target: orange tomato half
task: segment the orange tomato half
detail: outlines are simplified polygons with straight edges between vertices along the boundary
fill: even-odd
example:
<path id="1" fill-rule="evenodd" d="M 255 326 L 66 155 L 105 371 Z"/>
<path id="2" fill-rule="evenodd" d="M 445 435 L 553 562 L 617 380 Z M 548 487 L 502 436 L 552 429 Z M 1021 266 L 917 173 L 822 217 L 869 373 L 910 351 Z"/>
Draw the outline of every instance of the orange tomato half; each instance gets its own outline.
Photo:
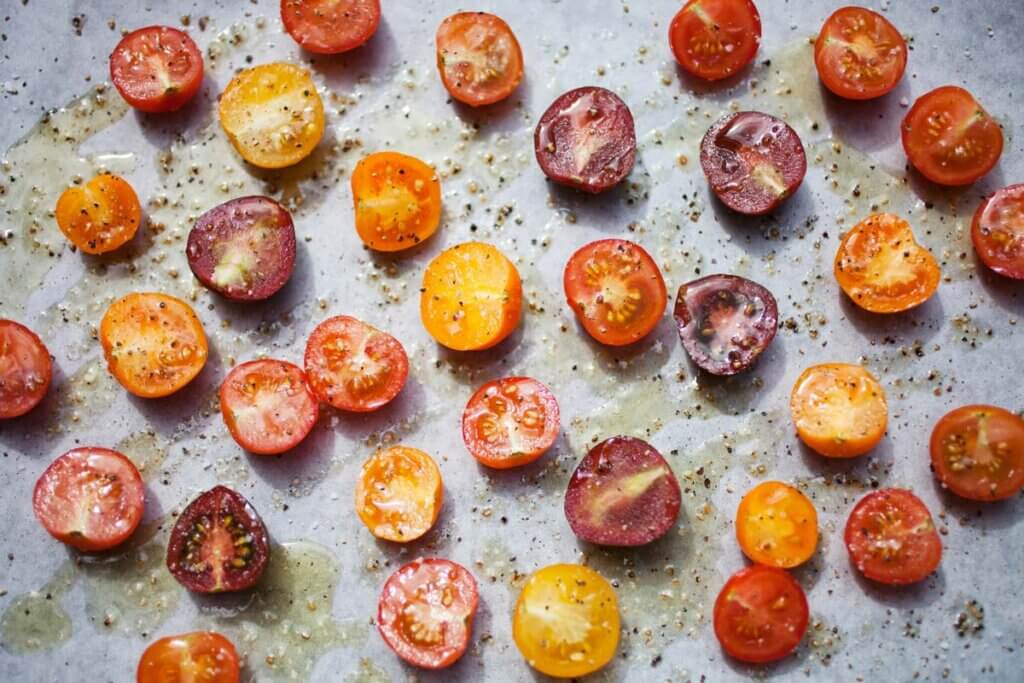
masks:
<path id="1" fill-rule="evenodd" d="M 55 213 L 58 226 L 67 239 L 84 252 L 91 254 L 101 254 L 117 249 L 132 239 L 138 230 L 141 218 L 141 207 L 136 194 L 130 184 L 119 176 L 106 173 L 95 177 L 83 186 L 70 187 L 62 193 L 57 203 Z"/>
<path id="2" fill-rule="evenodd" d="M 426 534 L 436 521 L 442 504 L 443 489 L 441 473 L 433 459 L 423 451 L 399 445 L 379 451 L 364 463 L 356 488 L 356 511 L 361 520 L 377 538 L 398 542 L 410 542 Z"/>
<path id="3" fill-rule="evenodd" d="M 738 541 L 744 554 L 756 563 L 783 568 L 796 567 L 809 559 L 817 548 L 818 531 L 816 510 L 810 500 L 796 488 L 776 481 L 768 481 L 760 484 L 748 492 L 741 501 L 736 516 L 736 532 Z"/>
<path id="4" fill-rule="evenodd" d="M 230 640 L 217 632 L 193 632 L 159 639 L 147 647 L 140 660 L 137 672 L 137 683 L 238 683 L 240 679 L 240 665 L 238 653 Z"/>
<path id="5" fill-rule="evenodd" d="M 446 18 L 439 26 L 436 37 L 438 69 L 445 87 L 454 98 L 471 106 L 482 106 L 505 99 L 517 88 L 523 78 L 523 55 L 519 44 L 509 25 L 499 17 L 485 12 L 460 12 Z"/>
<path id="6" fill-rule="evenodd" d="M 833 458 L 848 458 L 865 454 L 877 445 L 884 435 L 887 425 L 887 402 L 883 388 L 872 374 L 858 365 L 834 363 L 812 366 L 803 372 L 794 385 L 790 401 L 791 414 L 799 437 L 805 444 L 822 455 Z"/>
<path id="7" fill-rule="evenodd" d="M 441 212 L 441 191 L 439 178 L 433 168 L 417 158 L 393 152 L 380 152 L 362 158 L 353 172 L 351 184 L 355 210 L 355 222 L 357 233 L 366 246 L 379 251 L 391 252 L 404 250 L 415 246 L 435 233 L 439 225 Z"/>

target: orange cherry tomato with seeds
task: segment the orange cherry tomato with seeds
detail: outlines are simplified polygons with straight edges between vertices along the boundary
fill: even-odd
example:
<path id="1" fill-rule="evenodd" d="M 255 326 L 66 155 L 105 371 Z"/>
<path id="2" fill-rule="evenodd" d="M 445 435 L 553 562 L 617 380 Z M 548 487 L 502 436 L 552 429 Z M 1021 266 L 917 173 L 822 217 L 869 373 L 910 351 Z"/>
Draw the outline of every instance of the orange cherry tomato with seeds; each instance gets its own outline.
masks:
<path id="1" fill-rule="evenodd" d="M 483 464 L 496 469 L 505 469 L 525 465 L 538 459 L 554 444 L 560 429 L 559 405 L 549 389 L 537 380 L 525 377 L 507 377 L 488 382 L 479 388 L 468 401 L 462 416 L 462 437 L 471 455 Z"/>
<path id="2" fill-rule="evenodd" d="M 992 501 L 1006 499 L 1018 493 L 1024 485 L 1024 421 L 1017 415 L 999 407 L 988 405 L 971 405 L 958 408 L 943 416 L 934 427 L 930 441 L 931 467 L 943 486 L 961 497 L 979 501 Z"/>
<path id="3" fill-rule="evenodd" d="M 904 311 L 924 303 L 937 289 L 941 274 L 936 260 L 928 250 L 917 242 L 909 224 L 903 219 L 891 214 L 875 214 L 863 220 L 843 236 L 834 261 L 834 274 L 839 285 L 851 300 L 863 309 L 877 313 L 894 313 Z"/>
<path id="4" fill-rule="evenodd" d="M 491 104 L 507 98 L 519 85 L 523 76 L 523 55 L 519 44 L 509 25 L 499 17 L 483 12 L 460 12 L 446 18 L 438 28 L 436 39 L 438 68 L 445 87 L 456 100 L 475 107 Z"/>
<path id="5" fill-rule="evenodd" d="M 203 59 L 198 47 L 185 32 L 166 26 L 150 26 L 133 31 L 122 38 L 109 58 L 111 80 L 123 98 L 135 109 L 149 113 L 171 112 L 180 109 L 196 95 L 203 81 Z"/>
<path id="6" fill-rule="evenodd" d="M 47 348 L 35 333 L 28 328 L 12 320 L 0 319 L 0 419 L 14 418 L 28 413 L 42 401 L 48 391 L 52 376 L 52 361 Z"/>
<path id="7" fill-rule="evenodd" d="M 877 98 L 893 90 L 902 78 L 907 62 L 907 44 L 897 28 L 880 14 L 862 7 L 844 7 L 834 12 L 824 23 L 815 42 L 815 65 L 823 84 L 833 93 L 846 99 L 863 100 Z"/>
<path id="8" fill-rule="evenodd" d="M 305 373 L 296 365 L 281 360 L 263 359 L 241 364 L 232 369 L 222 383 L 219 394 L 222 417 L 232 436 L 241 447 L 252 453 L 263 455 L 274 455 L 288 451 L 302 442 L 316 424 L 319 412 L 319 402 L 307 385 Z"/>
<path id="9" fill-rule="evenodd" d="M 440 223 L 441 209 L 441 190 L 439 178 L 434 169 L 417 158 L 393 152 L 379 152 L 360 159 L 352 175 L 351 184 L 355 210 L 355 222 L 357 233 L 366 246 L 377 251 L 393 252 L 412 248 L 435 233 Z"/>
<path id="10" fill-rule="evenodd" d="M 865 577 L 881 583 L 899 585 L 914 583 L 927 578 L 939 565 L 942 553 L 942 543 L 929 511 L 923 502 L 910 491 L 899 489 L 882 489 L 870 493 L 860 500 L 851 512 L 845 528 L 844 539 L 852 563 Z"/>
<path id="11" fill-rule="evenodd" d="M 901 131 L 902 144 L 910 163 L 928 179 L 938 184 L 955 186 L 970 184 L 988 173 L 1000 159 L 1004 143 L 1001 127 L 966 89 L 954 86 L 944 86 L 931 91 L 917 99 L 902 122 Z"/>
<path id="12" fill-rule="evenodd" d="M 377 621 L 378 629 L 388 646 L 402 659 L 412 665 L 428 669 L 440 669 L 450 666 L 462 657 L 468 646 L 479 599 L 477 584 L 473 576 L 465 567 L 445 559 L 428 558 L 415 560 L 403 566 L 391 575 L 385 583 L 379 600 Z"/>
<path id="13" fill-rule="evenodd" d="M 350 316 L 335 316 L 321 323 L 313 330 L 307 343 L 304 362 L 308 385 L 320 399 L 338 409 L 353 412 L 372 412 L 392 401 L 401 391 L 407 379 L 409 366 L 408 357 L 402 344 L 391 335 Z"/>
<path id="14" fill-rule="evenodd" d="M 791 413 L 799 438 L 808 446 L 820 454 L 832 458 L 847 458 L 863 455 L 875 447 L 883 437 L 887 426 L 887 402 L 883 388 L 875 377 L 861 366 L 848 364 L 832 363 L 809 367 L 800 376 L 794 385 L 790 400 Z"/>
<path id="15" fill-rule="evenodd" d="M 998 274 L 1015 279 L 1024 279 L 1024 184 L 1016 184 L 1001 189 L 989 197 L 980 205 L 975 214 L 972 225 L 972 241 L 979 258 L 991 269 Z"/>
<path id="16" fill-rule="evenodd" d="M 356 490 L 356 512 L 373 535 L 380 539 L 403 543 L 413 541 L 427 533 L 436 521 L 442 504 L 443 488 L 441 473 L 433 459 L 423 451 L 405 446 L 394 446 L 377 452 L 363 464 Z"/>
<path id="17" fill-rule="evenodd" d="M 359 47 L 369 41 L 378 28 L 382 14 L 379 0 L 281 0 L 281 18 L 286 31 L 304 49 L 321 54 L 339 54 Z"/>
<path id="18" fill-rule="evenodd" d="M 689 0 L 674 17 L 669 28 L 669 42 L 676 61 L 690 74 L 709 81 L 724 79 L 738 72 L 752 61 L 758 50 L 761 38 L 761 22 L 757 8 L 751 0 Z"/>
<path id="19" fill-rule="evenodd" d="M 812 556 L 817 546 L 818 538 L 817 513 L 811 501 L 796 488 L 776 481 L 768 481 L 760 484 L 749 491 L 742 499 L 736 515 L 736 533 L 739 544 L 744 554 L 753 561 L 759 564 L 783 568 L 792 568 L 804 563 Z"/>
<path id="20" fill-rule="evenodd" d="M 104 173 L 95 177 L 83 186 L 70 187 L 62 193 L 58 200 L 55 211 L 56 222 L 61 231 L 76 247 L 89 254 L 103 254 L 114 250 L 129 242 L 135 235 L 141 222 L 141 207 L 136 194 L 128 182 L 115 174 Z"/>
<path id="21" fill-rule="evenodd" d="M 563 281 L 568 304 L 585 330 L 600 343 L 615 346 L 627 345 L 640 340 L 654 329 L 663 316 L 667 303 L 667 289 L 658 266 L 647 252 L 638 244 L 620 239 L 606 239 L 592 242 L 580 248 L 569 259 L 564 270 Z"/>
<path id="22" fill-rule="evenodd" d="M 219 633 L 207 631 L 189 633 L 161 638 L 148 646 L 141 657 L 137 671 L 137 683 L 237 683 L 241 680 L 239 655 L 231 641 Z"/>
<path id="23" fill-rule="evenodd" d="M 109 307 L 100 324 L 99 337 L 110 372 L 126 390 L 141 398 L 157 398 L 167 396 L 183 388 L 201 372 L 208 357 L 208 343 L 200 321 L 191 307 L 180 299 L 160 293 L 132 293 L 116 301 Z"/>
<path id="24" fill-rule="evenodd" d="M 784 658 L 798 646 L 807 628 L 809 620 L 809 610 L 805 594 L 799 583 L 783 569 L 762 565 L 753 565 L 740 570 L 727 581 L 718 596 L 714 606 L 714 628 L 716 636 L 727 654 L 736 659 L 751 663 L 766 663 Z"/>
<path id="25" fill-rule="evenodd" d="M 481 350 L 493 347 L 510 335 L 519 323 L 522 309 L 522 286 L 518 271 L 514 265 L 502 252 L 492 245 L 478 242 L 466 242 L 447 249 L 431 261 L 424 274 L 420 311 L 424 326 L 436 341 L 446 347 L 458 351 Z"/>

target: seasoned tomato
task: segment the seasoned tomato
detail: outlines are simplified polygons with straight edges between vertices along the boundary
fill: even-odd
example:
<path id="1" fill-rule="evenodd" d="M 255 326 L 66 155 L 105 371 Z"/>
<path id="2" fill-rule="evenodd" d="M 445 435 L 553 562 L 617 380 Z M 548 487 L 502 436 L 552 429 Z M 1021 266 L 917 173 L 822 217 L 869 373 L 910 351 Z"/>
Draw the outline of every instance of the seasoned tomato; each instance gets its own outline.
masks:
<path id="1" fill-rule="evenodd" d="M 845 527 L 844 540 L 852 563 L 867 578 L 887 584 L 908 584 L 923 580 L 939 566 L 942 553 L 942 544 L 930 514 L 924 503 L 910 491 L 899 489 L 883 489 L 870 493 L 859 501 L 852 511 Z"/>
<path id="2" fill-rule="evenodd" d="M 832 458 L 845 458 L 863 455 L 876 446 L 884 435 L 887 425 L 887 402 L 883 388 L 872 374 L 859 365 L 832 363 L 809 367 L 798 378 L 792 390 L 790 401 L 791 414 L 799 437 L 808 446 L 820 454 Z"/>
<path id="3" fill-rule="evenodd" d="M 761 22 L 757 8 L 751 0 L 689 0 L 675 16 L 669 27 L 669 39 L 671 48 L 677 62 L 688 72 L 697 77 L 712 81 L 723 79 L 735 74 L 752 61 L 759 47 L 761 36 Z"/>
<path id="4" fill-rule="evenodd" d="M 524 465 L 536 460 L 552 446 L 559 433 L 560 425 L 559 408 L 555 397 L 546 386 L 534 379 L 523 377 L 507 377 L 487 382 L 475 392 L 465 407 L 462 418 L 462 437 L 471 455 L 483 464 L 498 469 L 505 469 Z"/>
<path id="5" fill-rule="evenodd" d="M 309 51 L 322 54 L 336 54 L 352 50 L 365 44 L 375 34 L 381 19 L 380 0 L 281 0 L 281 17 L 285 29 L 300 46 Z"/>
<path id="6" fill-rule="evenodd" d="M 304 363 L 309 386 L 320 399 L 338 409 L 353 412 L 369 412 L 379 409 L 395 398 L 403 388 L 408 375 L 409 364 L 407 355 L 401 343 L 391 335 L 349 316 L 335 316 L 319 324 L 311 334 L 306 346 Z"/>
<path id="7" fill-rule="evenodd" d="M 241 680 L 239 655 L 230 640 L 217 632 L 193 632 L 159 639 L 148 646 L 141 657 L 137 672 L 137 683 L 237 683 Z"/>
<path id="8" fill-rule="evenodd" d="M 902 77 L 907 63 L 907 45 L 897 28 L 880 14 L 862 7 L 844 7 L 834 12 L 824 23 L 815 42 L 815 63 L 819 76 L 826 87 L 835 94 L 846 99 L 863 100 L 880 97 L 894 89 Z"/>
<path id="9" fill-rule="evenodd" d="M 615 654 L 619 642 L 620 619 L 616 595 L 611 585 L 597 572 L 587 567 L 573 564 L 554 564 L 541 569 L 530 576 L 515 605 L 513 620 L 513 636 L 520 653 L 533 668 L 544 674 L 560 678 L 575 678 L 584 676 L 603 668 Z"/>
<path id="10" fill-rule="evenodd" d="M 802 143 L 797 133 L 781 119 L 758 112 L 747 111 L 727 115 L 715 123 L 704 136 L 700 150 L 700 163 L 712 190 L 721 202 L 734 211 L 748 215 L 760 215 L 768 213 L 797 191 L 806 173 L 806 157 Z"/>
<path id="11" fill-rule="evenodd" d="M 714 607 L 714 631 L 725 652 L 732 657 L 749 663 L 764 663 L 784 658 L 796 648 L 802 639 L 809 621 L 809 609 L 803 589 L 787 572 L 776 567 L 753 565 L 740 570 L 728 580 L 717 597 Z"/>
<path id="12" fill-rule="evenodd" d="M 1017 184 L 1003 188 L 986 199 L 979 207 L 974 217 L 972 227 L 972 240 L 978 256 L 987 266 L 1000 275 L 1016 279 L 1024 279 L 1024 184 Z"/>
<path id="13" fill-rule="evenodd" d="M 448 348 L 459 351 L 487 349 L 498 344 L 514 331 L 520 320 L 522 308 L 522 288 L 520 276 L 514 264 L 493 245 L 477 242 L 469 242 L 452 246 L 432 260 L 425 271 L 421 293 L 421 318 L 426 329 L 437 342 Z"/>
<path id="14" fill-rule="evenodd" d="M 834 261 L 834 274 L 842 290 L 861 308 L 876 313 L 892 313 L 904 311 L 924 303 L 937 289 L 940 278 L 939 266 L 930 252 L 916 241 L 910 226 L 906 221 L 892 214 L 874 214 L 863 220 L 843 236 Z"/>
<path id="15" fill-rule="evenodd" d="M 195 276 L 207 287 L 230 299 L 240 301 L 257 301 L 267 299 L 283 287 L 293 272 L 296 253 L 296 241 L 293 221 L 288 211 L 272 199 L 260 195 L 230 200 L 206 212 L 197 220 L 188 237 L 186 252 L 190 268 Z"/>
<path id="16" fill-rule="evenodd" d="M 233 368 L 222 383 L 219 394 L 222 417 L 232 436 L 240 446 L 250 452 L 263 455 L 280 454 L 297 446 L 309 433 L 317 422 L 319 408 L 318 401 L 307 385 L 305 373 L 296 365 L 280 360 L 264 359 L 247 362 Z"/>
<path id="17" fill-rule="evenodd" d="M 707 276 L 681 286 L 677 296 L 674 312 L 682 344 L 693 362 L 705 371 L 715 375 L 733 375 L 750 367 L 759 357 L 773 340 L 778 326 L 778 312 L 776 300 L 766 288 L 750 280 L 737 276 L 720 274 Z"/>
<path id="18" fill-rule="evenodd" d="M 216 486 L 191 502 L 181 514 L 173 527 L 168 545 L 166 562 L 168 569 L 177 581 L 190 591 L 205 593 L 214 593 L 244 590 L 256 584 L 269 562 L 270 548 L 266 527 L 252 505 L 240 494 L 224 486 Z"/>
<path id="19" fill-rule="evenodd" d="M 768 481 L 757 485 L 743 497 L 736 514 L 736 536 L 743 553 L 755 563 L 783 568 L 795 567 L 809 560 L 817 547 L 818 537 L 817 515 L 814 506 L 806 496 L 794 487 L 775 481 Z"/>
<path id="20" fill-rule="evenodd" d="M 483 12 L 460 12 L 446 18 L 438 28 L 436 39 L 438 68 L 445 87 L 454 98 L 471 106 L 482 106 L 505 99 L 517 88 L 523 77 L 523 55 L 516 37 L 506 22 L 497 16 Z"/>
<path id="21" fill-rule="evenodd" d="M 0 319 L 0 419 L 14 418 L 26 414 L 41 402 L 47 393 L 52 378 L 52 362 L 48 350 L 36 334 L 26 327 L 12 320 Z"/>
<path id="22" fill-rule="evenodd" d="M 199 90 L 203 79 L 203 58 L 197 46 L 187 34 L 174 28 L 163 26 L 151 26 L 133 31 L 122 38 L 109 58 L 111 80 L 121 95 L 132 107 L 147 113 L 169 112 L 179 109 L 190 101 Z"/>
<path id="23" fill-rule="evenodd" d="M 377 626 L 387 644 L 397 655 L 410 664 L 427 669 L 438 669 L 450 666 L 463 655 L 468 646 L 479 599 L 477 584 L 471 573 L 463 566 L 445 559 L 428 558 L 415 560 L 403 566 L 391 575 L 385 583 L 379 600 Z"/>
<path id="24" fill-rule="evenodd" d="M 553 181 L 590 193 L 600 193 L 616 185 L 626 177 L 633 167 L 636 155 L 636 137 L 634 120 L 628 106 L 614 93 L 601 87 L 582 87 L 564 93 L 553 102 L 541 117 L 535 132 L 535 152 L 538 162 L 546 176 Z"/>
<path id="25" fill-rule="evenodd" d="M 363 465 L 356 489 L 356 511 L 361 520 L 377 538 L 398 542 L 410 542 L 426 534 L 436 521 L 442 504 L 443 490 L 441 473 L 433 459 L 423 451 L 405 446 L 395 446 L 376 452 Z"/>
<path id="26" fill-rule="evenodd" d="M 1003 137 L 1001 126 L 985 110 L 968 91 L 956 86 L 944 86 L 929 92 L 917 99 L 902 122 L 902 143 L 909 162 L 929 180 L 944 185 L 967 185 L 985 175 L 994 167 L 1002 153 Z"/>
<path id="27" fill-rule="evenodd" d="M 667 305 L 667 289 L 658 266 L 647 252 L 637 244 L 621 239 L 606 239 L 592 242 L 582 247 L 571 256 L 566 265 L 563 278 L 566 298 L 580 323 L 593 338 L 604 344 L 620 346 L 636 342 L 651 332 L 661 319 Z"/>
<path id="28" fill-rule="evenodd" d="M 157 398 L 169 395 L 181 389 L 199 374 L 206 362 L 208 354 L 207 340 L 200 321 L 191 307 L 175 297 L 158 293 L 132 293 L 114 302 L 109 308 L 101 321 L 99 337 L 110 372 L 129 392 L 143 398 Z"/>
<path id="29" fill-rule="evenodd" d="M 932 467 L 943 486 L 960 496 L 977 501 L 990 501 L 1004 499 L 1014 495 L 1024 487 L 1024 420 L 1009 411 L 991 405 L 970 405 L 955 409 L 939 420 L 931 434 L 930 447 Z"/>
<path id="30" fill-rule="evenodd" d="M 45 470 L 36 483 L 33 495 L 33 509 L 40 522 L 53 537 L 81 551 L 92 552 L 107 550 L 121 544 L 131 536 L 141 521 L 144 510 L 144 485 L 136 466 L 121 453 L 106 448 L 76 448 L 59 457 Z"/>
<path id="31" fill-rule="evenodd" d="M 272 169 L 287 167 L 300 162 L 312 153 L 324 134 L 325 124 L 323 104 L 309 72 L 296 65 L 285 63 L 273 63 L 244 70 L 233 78 L 221 95 L 219 109 L 219 120 L 228 138 L 244 160 L 258 167 Z"/>
<path id="32" fill-rule="evenodd" d="M 401 251 L 415 246 L 435 233 L 440 223 L 441 209 L 441 190 L 439 178 L 434 169 L 417 158 L 393 152 L 379 152 L 363 158 L 356 166 L 350 179 L 355 210 L 355 226 L 360 239 L 371 249 L 388 252 Z"/>
<path id="33" fill-rule="evenodd" d="M 681 492 L 677 479 L 662 455 L 648 443 L 632 437 L 618 436 L 603 441 L 590 450 L 577 466 L 569 482 L 564 505 L 566 517 L 574 533 L 583 540 L 600 545 L 617 546 L 640 546 L 651 542 L 667 534 L 676 522 L 681 504 Z"/>
<path id="34" fill-rule="evenodd" d="M 56 222 L 61 231 L 76 247 L 89 254 L 101 254 L 115 250 L 131 240 L 137 232 L 141 218 L 141 207 L 136 194 L 130 184 L 119 176 L 105 173 L 95 177 L 83 186 L 70 187 L 62 193 L 58 200 L 55 211 Z"/>

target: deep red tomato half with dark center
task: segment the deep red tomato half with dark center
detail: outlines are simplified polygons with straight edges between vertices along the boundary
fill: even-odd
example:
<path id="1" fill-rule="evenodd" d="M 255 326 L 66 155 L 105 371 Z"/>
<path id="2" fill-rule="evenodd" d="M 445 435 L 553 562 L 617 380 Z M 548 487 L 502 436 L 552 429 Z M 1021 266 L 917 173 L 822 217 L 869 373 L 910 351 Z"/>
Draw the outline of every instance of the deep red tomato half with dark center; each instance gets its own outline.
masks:
<path id="1" fill-rule="evenodd" d="M 110 56 L 110 70 L 112 81 L 121 95 L 132 107 L 147 113 L 171 112 L 181 108 L 195 96 L 203 82 L 203 60 L 199 49 L 186 33 L 167 26 L 152 26 L 136 30 L 122 38 Z"/>

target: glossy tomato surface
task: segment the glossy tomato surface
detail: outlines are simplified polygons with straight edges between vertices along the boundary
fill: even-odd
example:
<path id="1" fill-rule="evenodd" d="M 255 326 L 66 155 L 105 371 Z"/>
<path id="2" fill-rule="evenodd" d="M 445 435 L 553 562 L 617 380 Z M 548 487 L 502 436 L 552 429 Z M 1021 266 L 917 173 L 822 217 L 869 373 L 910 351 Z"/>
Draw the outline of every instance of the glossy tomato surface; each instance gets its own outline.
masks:
<path id="1" fill-rule="evenodd" d="M 809 560 L 817 547 L 818 529 L 816 510 L 810 500 L 796 488 L 777 481 L 767 481 L 756 486 L 743 497 L 736 514 L 736 536 L 742 550 L 747 557 L 759 564 L 783 568 L 795 567 Z"/>
<path id="2" fill-rule="evenodd" d="M 168 26 L 150 26 L 130 32 L 122 38 L 110 56 L 110 72 L 112 81 L 121 95 L 132 107 L 147 113 L 170 112 L 181 108 L 195 96 L 203 82 L 203 59 L 198 47 L 186 33 Z"/>
<path id="3" fill-rule="evenodd" d="M 845 528 L 844 539 L 852 563 L 866 578 L 883 583 L 900 585 L 922 581 L 938 567 L 942 553 L 942 544 L 930 513 L 924 503 L 910 491 L 899 489 L 883 489 L 870 493 L 859 501 L 851 512 Z"/>
<path id="4" fill-rule="evenodd" d="M 281 18 L 285 29 L 298 44 L 311 52 L 323 54 L 338 54 L 362 46 L 375 34 L 382 17 L 380 0 L 281 0 Z"/>
<path id="5" fill-rule="evenodd" d="M 128 242 L 135 236 L 141 221 L 141 207 L 133 187 L 121 177 L 108 173 L 103 173 L 93 178 L 83 186 L 73 186 L 64 191 L 59 198 L 55 210 L 55 218 L 62 233 L 79 249 L 88 254 L 103 254 L 117 249 Z"/>
<path id="6" fill-rule="evenodd" d="M 880 14 L 862 7 L 844 7 L 835 11 L 824 23 L 815 42 L 815 63 L 822 82 L 831 92 L 843 98 L 861 100 L 877 98 L 891 91 L 899 82 L 905 70 L 908 52 L 906 42 L 896 27 Z"/>
<path id="7" fill-rule="evenodd" d="M 239 655 L 231 641 L 219 633 L 207 631 L 186 633 L 162 638 L 150 644 L 143 653 L 137 669 L 137 683 L 237 683 L 241 680 Z"/>
<path id="8" fill-rule="evenodd" d="M 801 373 L 792 390 L 790 401 L 791 413 L 799 438 L 812 449 L 824 456 L 834 458 L 854 457 L 865 454 L 876 446 L 885 434 L 888 422 L 888 407 L 884 389 L 872 374 L 859 365 L 832 363 L 812 366 Z"/>
<path id="9" fill-rule="evenodd" d="M 361 159 L 352 173 L 351 186 L 355 212 L 355 224 L 357 233 L 366 246 L 377 251 L 394 252 L 412 248 L 435 233 L 440 223 L 441 211 L 441 187 L 439 177 L 433 168 L 417 158 L 391 151 L 375 153 Z"/>
<path id="10" fill-rule="evenodd" d="M 932 469 L 944 487 L 962 497 L 979 501 L 992 501 L 1008 498 L 1019 492 L 1024 485 L 1024 421 L 1017 415 L 999 407 L 988 405 L 970 405 L 958 408 L 943 416 L 936 424 L 931 435 L 930 446 Z"/>
<path id="11" fill-rule="evenodd" d="M 0 319 L 0 419 L 7 419 L 21 416 L 29 412 L 43 400 L 50 386 L 52 375 L 52 361 L 48 350 L 36 334 L 28 328 L 12 320 Z"/>
<path id="12" fill-rule="evenodd" d="M 984 264 L 998 274 L 1015 279 L 1024 279 L 1024 184 L 1015 184 L 1001 189 L 986 199 L 978 208 L 973 219 L 971 236 L 975 250 Z"/>
<path id="13" fill-rule="evenodd" d="M 280 454 L 293 448 L 303 441 L 316 424 L 319 412 L 319 402 L 307 385 L 305 372 L 296 365 L 280 360 L 262 359 L 241 364 L 232 369 L 222 383 L 219 394 L 222 417 L 232 436 L 241 447 L 252 453 L 264 455 Z"/>
<path id="14" fill-rule="evenodd" d="M 427 533 L 437 520 L 442 505 L 443 487 L 441 473 L 435 461 L 426 452 L 406 446 L 395 446 L 375 452 L 363 465 L 355 491 L 356 513 L 373 535 L 380 539 L 403 543 L 413 541 Z"/>
<path id="15" fill-rule="evenodd" d="M 782 659 L 796 649 L 803 637 L 809 621 L 809 609 L 803 589 L 786 571 L 775 567 L 753 565 L 739 571 L 728 580 L 717 597 L 714 607 L 714 628 L 716 636 L 727 654 L 742 661 L 753 663 L 764 663 Z"/>
<path id="16" fill-rule="evenodd" d="M 476 391 L 467 403 L 462 415 L 462 436 L 468 450 L 482 464 L 499 469 L 504 469 L 525 465 L 541 457 L 554 443 L 559 433 L 560 420 L 558 403 L 549 389 L 537 380 L 525 377 L 507 377 L 487 382 Z"/>
<path id="17" fill-rule="evenodd" d="M 517 88 L 523 77 L 523 55 L 518 41 L 508 24 L 500 17 L 483 12 L 460 12 L 446 18 L 437 29 L 436 43 L 438 68 L 445 87 L 455 99 L 471 106 L 480 106 L 494 103 L 506 98 Z"/>
<path id="18" fill-rule="evenodd" d="M 759 12 L 752 0 L 689 0 L 675 16 L 669 27 L 669 43 L 676 60 L 689 74 L 710 81 L 724 79 L 737 73 L 753 60 L 759 48 L 762 30 Z"/>

